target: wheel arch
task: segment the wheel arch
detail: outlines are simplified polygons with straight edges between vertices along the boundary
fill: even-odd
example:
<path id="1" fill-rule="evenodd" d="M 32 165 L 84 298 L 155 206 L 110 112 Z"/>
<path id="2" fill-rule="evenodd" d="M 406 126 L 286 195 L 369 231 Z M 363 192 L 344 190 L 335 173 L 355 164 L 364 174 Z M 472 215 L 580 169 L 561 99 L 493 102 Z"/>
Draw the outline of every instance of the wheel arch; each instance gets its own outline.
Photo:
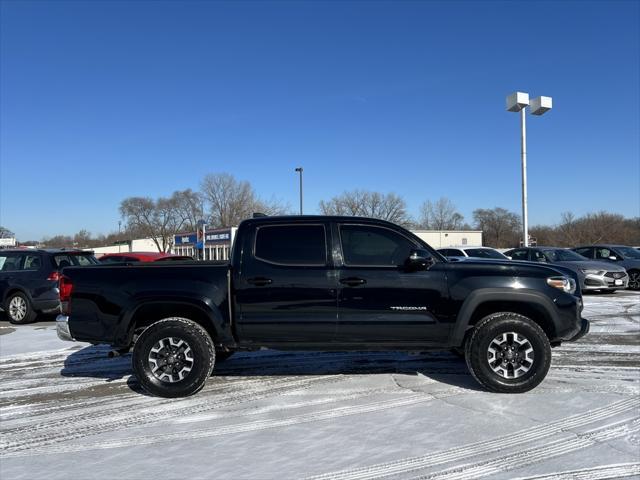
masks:
<path id="1" fill-rule="evenodd" d="M 126 313 L 122 316 L 115 340 L 115 345 L 127 346 L 131 345 L 135 332 L 154 323 L 159 320 L 171 317 L 179 317 L 189 319 L 202 326 L 207 332 L 215 344 L 223 343 L 228 340 L 225 327 L 226 323 L 218 307 L 204 300 L 191 298 L 165 298 L 149 298 L 140 300 L 126 310 Z"/>
<path id="2" fill-rule="evenodd" d="M 474 292 L 465 300 L 458 315 L 456 323 L 449 340 L 451 347 L 462 347 L 468 334 L 481 319 L 493 313 L 502 312 L 511 312 L 520 314 L 529 318 L 541 327 L 550 340 L 556 338 L 557 330 L 553 315 L 553 302 L 541 293 L 533 290 L 505 291 L 498 289 L 483 289 Z"/>

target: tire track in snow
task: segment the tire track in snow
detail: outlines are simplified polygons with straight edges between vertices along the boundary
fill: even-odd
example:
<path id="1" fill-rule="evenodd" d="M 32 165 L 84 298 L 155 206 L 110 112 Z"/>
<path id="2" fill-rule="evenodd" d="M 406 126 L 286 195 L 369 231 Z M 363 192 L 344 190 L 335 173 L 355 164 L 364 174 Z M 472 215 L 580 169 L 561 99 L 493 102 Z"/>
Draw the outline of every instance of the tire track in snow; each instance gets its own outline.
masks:
<path id="1" fill-rule="evenodd" d="M 623 464 L 615 464 L 583 469 L 566 471 L 556 473 L 533 476 L 519 477 L 513 480 L 565 480 L 569 478 L 573 480 L 601 480 L 623 478 L 636 475 L 640 476 L 640 463 L 627 463 Z"/>
<path id="2" fill-rule="evenodd" d="M 379 478 L 395 475 L 405 475 L 410 472 L 427 468 L 446 463 L 460 461 L 472 456 L 494 453 L 519 445 L 549 438 L 568 429 L 581 427 L 636 410 L 640 405 L 640 401 L 636 398 L 629 398 L 583 413 L 578 414 L 553 422 L 524 429 L 511 434 L 442 451 L 364 467 L 344 470 L 313 476 L 308 480 L 359 480 Z"/>
<path id="3" fill-rule="evenodd" d="M 132 437 L 124 439 L 83 444 L 61 445 L 56 445 L 45 448 L 31 448 L 27 451 L 18 451 L 7 447 L 8 453 L 4 457 L 24 456 L 63 453 L 137 446 L 153 444 L 179 440 L 180 441 L 257 431 L 280 427 L 284 427 L 366 413 L 370 413 L 395 408 L 418 404 L 434 400 L 433 396 L 422 394 L 412 394 L 399 399 L 384 400 L 367 404 L 334 408 L 306 414 L 296 415 L 287 418 L 259 420 L 212 428 Z"/>
<path id="4" fill-rule="evenodd" d="M 40 424 L 14 428 L 9 432 L 3 432 L 3 437 L 0 443 L 0 450 L 15 452 L 25 450 L 31 450 L 53 443 L 86 437 L 95 434 L 130 427 L 138 427 L 142 425 L 206 411 L 254 400 L 330 381 L 336 381 L 341 377 L 331 376 L 283 381 L 277 380 L 266 386 L 252 389 L 220 394 L 213 398 L 201 396 L 185 400 L 181 399 L 165 401 L 161 406 L 155 405 L 133 412 L 120 408 L 109 409 L 105 411 L 87 413 L 83 412 L 73 416 Z"/>
<path id="5" fill-rule="evenodd" d="M 512 454 L 473 464 L 465 465 L 433 474 L 417 477 L 412 480 L 471 480 L 524 467 L 570 453 L 604 442 L 618 438 L 640 431 L 640 419 L 636 418 L 631 422 L 621 424 L 609 425 L 588 433 L 578 433 L 572 438 L 553 441 L 542 446 L 528 449 Z"/>

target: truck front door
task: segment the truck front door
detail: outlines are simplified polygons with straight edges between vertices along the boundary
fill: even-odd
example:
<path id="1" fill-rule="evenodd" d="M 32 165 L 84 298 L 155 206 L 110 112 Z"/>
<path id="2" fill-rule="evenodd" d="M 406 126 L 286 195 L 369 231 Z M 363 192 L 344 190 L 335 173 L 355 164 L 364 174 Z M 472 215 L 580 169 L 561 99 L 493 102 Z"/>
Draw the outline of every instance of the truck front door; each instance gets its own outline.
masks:
<path id="1" fill-rule="evenodd" d="M 442 320 L 446 305 L 447 291 L 443 263 L 437 263 L 427 270 L 408 272 L 403 266 L 412 249 L 425 248 L 398 230 L 375 225 L 343 223 L 337 226 L 335 233 L 339 238 L 342 255 L 342 265 L 339 269 L 338 326 L 336 341 L 346 343 L 368 342 L 383 345 L 395 344 L 440 345 L 447 338 L 451 324 Z"/>

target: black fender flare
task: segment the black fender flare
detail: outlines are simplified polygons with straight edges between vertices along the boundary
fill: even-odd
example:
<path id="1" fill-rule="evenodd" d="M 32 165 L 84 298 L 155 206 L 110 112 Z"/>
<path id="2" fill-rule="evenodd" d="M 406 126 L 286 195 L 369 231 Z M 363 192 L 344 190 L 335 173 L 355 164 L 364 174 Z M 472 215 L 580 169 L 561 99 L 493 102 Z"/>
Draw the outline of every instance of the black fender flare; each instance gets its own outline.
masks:
<path id="1" fill-rule="evenodd" d="M 210 299 L 199 297 L 193 297 L 178 295 L 174 296 L 170 295 L 153 295 L 133 299 L 131 303 L 125 307 L 124 312 L 121 316 L 116 329 L 116 334 L 114 340 L 114 345 L 120 345 L 125 346 L 130 345 L 133 337 L 135 325 L 133 321 L 135 316 L 141 308 L 155 305 L 160 306 L 164 305 L 171 306 L 183 306 L 199 310 L 203 316 L 207 318 L 207 323 L 204 327 L 212 330 L 215 334 L 217 342 L 224 342 L 228 341 L 229 330 L 228 323 L 224 318 L 219 309 Z"/>
<path id="2" fill-rule="evenodd" d="M 470 327 L 469 324 L 476 309 L 484 303 L 500 301 L 526 304 L 535 306 L 542 309 L 548 316 L 554 325 L 557 325 L 555 318 L 554 312 L 556 308 L 552 300 L 547 296 L 539 291 L 530 289 L 508 290 L 500 288 L 484 288 L 473 291 L 465 300 L 457 316 L 456 322 L 449 338 L 449 345 L 457 347 L 461 346 L 464 341 L 466 333 Z"/>

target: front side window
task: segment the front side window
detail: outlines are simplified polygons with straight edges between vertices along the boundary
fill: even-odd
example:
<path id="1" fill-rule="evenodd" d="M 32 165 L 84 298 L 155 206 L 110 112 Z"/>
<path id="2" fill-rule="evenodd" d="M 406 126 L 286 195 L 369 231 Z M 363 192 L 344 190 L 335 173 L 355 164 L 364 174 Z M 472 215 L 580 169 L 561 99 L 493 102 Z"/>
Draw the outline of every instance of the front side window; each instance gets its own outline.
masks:
<path id="1" fill-rule="evenodd" d="M 345 265 L 358 266 L 399 266 L 404 264 L 405 260 L 409 257 L 411 250 L 416 248 L 415 244 L 407 238 L 389 229 L 372 226 L 358 225 L 341 225 L 340 232 Z"/>
<path id="2" fill-rule="evenodd" d="M 609 257 L 614 257 L 618 258 L 618 256 L 611 250 L 607 248 L 596 248 L 595 252 L 596 254 L 596 258 L 599 259 L 609 259 Z"/>
<path id="3" fill-rule="evenodd" d="M 523 249 L 519 250 L 515 250 L 507 254 L 514 260 L 528 260 L 528 251 Z"/>
<path id="4" fill-rule="evenodd" d="M 254 255 L 257 259 L 276 264 L 300 266 L 321 266 L 326 265 L 326 245 L 325 230 L 323 225 L 270 225 L 259 227 L 256 232 Z M 228 259 L 228 248 L 224 248 L 223 253 L 224 257 Z"/>
<path id="5" fill-rule="evenodd" d="M 539 262 L 546 262 L 550 261 L 548 259 L 543 252 L 535 250 L 534 252 L 533 250 L 533 260 Z"/>

